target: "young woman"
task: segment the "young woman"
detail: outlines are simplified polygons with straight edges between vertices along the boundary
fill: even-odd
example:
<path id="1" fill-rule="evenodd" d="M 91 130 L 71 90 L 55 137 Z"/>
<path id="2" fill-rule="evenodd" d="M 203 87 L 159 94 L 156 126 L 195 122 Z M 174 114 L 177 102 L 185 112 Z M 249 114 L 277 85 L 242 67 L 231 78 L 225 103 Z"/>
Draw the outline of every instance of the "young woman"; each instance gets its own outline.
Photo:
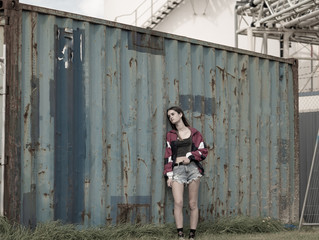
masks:
<path id="1" fill-rule="evenodd" d="M 200 132 L 194 128 L 190 127 L 181 108 L 177 106 L 172 106 L 167 111 L 167 117 L 173 129 L 167 133 L 166 142 L 164 174 L 167 179 L 167 186 L 172 188 L 172 190 L 174 201 L 174 216 L 179 239 L 184 239 L 183 226 L 183 200 L 184 186 L 188 186 L 189 196 L 190 220 L 190 228 L 189 239 L 194 239 L 198 221 L 198 193 L 200 182 L 200 177 L 204 174 L 204 170 L 200 162 L 206 158 L 208 152 Z"/>

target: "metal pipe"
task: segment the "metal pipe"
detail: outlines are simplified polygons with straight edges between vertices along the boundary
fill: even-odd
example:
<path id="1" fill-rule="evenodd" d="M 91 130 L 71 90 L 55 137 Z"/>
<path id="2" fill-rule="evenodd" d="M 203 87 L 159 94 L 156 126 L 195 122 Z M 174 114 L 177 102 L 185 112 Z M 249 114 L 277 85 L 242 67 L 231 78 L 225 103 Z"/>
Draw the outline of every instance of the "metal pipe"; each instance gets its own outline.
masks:
<path id="1" fill-rule="evenodd" d="M 269 34 L 265 33 L 263 35 L 263 50 L 264 54 L 268 54 L 268 35 Z"/>
<path id="2" fill-rule="evenodd" d="M 241 7 L 237 9 L 236 13 L 239 14 L 243 13 L 244 11 L 249 9 L 252 10 L 256 11 L 256 12 L 260 9 L 260 5 L 258 9 L 253 9 L 251 8 L 256 8 L 265 0 L 253 0 L 255 1 L 251 1 L 243 6 L 241 6 Z M 275 0 L 271 1 L 267 1 L 267 5 L 271 6 L 272 7 L 279 2 L 277 1 L 279 0 Z M 264 8 L 263 12 L 269 11 L 269 8 L 265 9 Z M 253 6 L 255 7 L 252 7 Z"/>
<path id="3" fill-rule="evenodd" d="M 6 97 L 6 46 L 4 43 L 3 48 L 3 56 L 0 60 L 0 64 L 2 71 L 2 91 L 0 87 L 0 95 L 2 99 L 1 112 L 1 121 L 0 119 L 1 126 L 0 133 L 1 131 L 0 142 L 0 177 L 1 175 L 0 184 L 0 216 L 4 216 L 4 189 L 5 181 L 4 177 L 5 169 L 5 152 L 4 154 L 5 148 L 5 117 Z"/>
<path id="4" fill-rule="evenodd" d="M 238 47 L 238 36 L 237 32 L 238 28 L 238 15 L 236 14 L 234 14 L 234 33 L 235 31 L 234 38 L 234 45 L 237 49 Z M 235 6 L 235 13 L 238 7 L 237 3 Z"/>
<path id="5" fill-rule="evenodd" d="M 299 17 L 291 21 L 284 24 L 283 23 L 283 27 L 287 28 L 295 25 L 301 22 L 303 22 L 303 21 L 313 17 L 318 17 L 319 11 L 318 9 L 317 11 L 315 11 L 306 15 Z"/>
<path id="6" fill-rule="evenodd" d="M 315 57 L 307 57 L 309 58 L 305 57 L 293 57 L 299 60 L 307 60 L 314 61 L 318 61 L 319 59 Z M 313 77 L 314 73 L 313 75 L 310 76 Z"/>
<path id="7" fill-rule="evenodd" d="M 313 84 L 313 74 L 311 77 L 311 92 L 312 92 L 314 87 Z M 311 58 L 313 58 L 313 46 L 311 43 L 310 47 L 311 45 Z M 313 60 L 311 60 L 311 72 L 313 72 Z"/>
<path id="8" fill-rule="evenodd" d="M 251 8 L 251 2 L 248 3 L 241 7 L 236 10 L 237 14 L 240 14 L 244 11 L 250 8 Z M 256 0 L 252 1 L 252 4 L 257 5 L 263 1 L 261 0 Z"/>
<path id="9" fill-rule="evenodd" d="M 283 9 L 293 7 L 294 5 L 288 3 L 290 2 L 282 3 L 282 5 L 279 5 L 279 2 L 277 0 L 275 1 L 271 3 L 270 4 L 268 0 L 267 3 L 268 3 L 267 6 L 268 7 L 263 10 L 263 14 L 269 13 L 270 14 L 274 14 L 274 12 L 270 12 L 275 8 L 276 10 L 280 8 Z M 310 3 L 309 6 L 305 6 L 305 8 L 313 8 L 312 3 Z M 295 11 L 294 14 L 296 13 Z"/>
<path id="10" fill-rule="evenodd" d="M 317 16 L 313 18 L 306 21 L 304 21 L 298 25 L 301 27 L 309 27 L 313 28 L 313 26 L 315 26 L 319 24 L 319 16 Z"/>
<path id="11" fill-rule="evenodd" d="M 269 16 L 273 15 L 271 14 L 279 13 L 279 12 L 284 10 L 287 8 L 295 7 L 297 5 L 293 5 L 288 2 L 282 2 L 280 5 L 278 0 L 273 0 L 275 1 L 266 1 L 267 8 L 262 8 L 262 14 L 267 15 L 268 12 Z M 312 1 L 307 5 L 308 1 L 303 0 L 303 2 L 299 2 L 300 6 L 301 5 L 305 4 L 304 9 L 313 8 Z M 273 12 L 274 8 L 276 11 Z M 255 8 L 259 7 L 257 6 L 257 4 Z M 318 0 L 314 0 L 316 1 Z M 295 11 L 294 13 L 296 13 Z M 280 9 L 282 10 L 279 10 Z"/>
<path id="12" fill-rule="evenodd" d="M 258 6 L 262 2 L 260 1 L 253 1 L 253 3 L 256 7 L 256 11 L 261 9 L 264 15 L 268 11 L 270 15 L 263 19 L 258 18 L 258 19 L 255 24 L 257 25 L 276 17 L 276 18 L 281 15 L 281 14 L 296 8 L 299 7 L 303 7 L 302 9 L 298 9 L 294 11 L 294 15 L 297 12 L 304 11 L 308 9 L 313 8 L 312 1 L 313 0 L 304 0 L 304 1 L 297 3 L 299 4 L 292 5 L 286 2 L 284 2 L 281 6 L 282 10 L 278 12 L 271 12 L 276 3 L 277 5 L 279 1 L 265 1 L 268 7 L 263 10 L 262 9 L 262 7 Z M 251 8 L 251 4 L 246 4 L 245 7 L 241 7 L 237 9 L 236 13 L 239 14 L 248 9 Z M 290 16 L 291 15 L 287 15 L 276 20 L 279 22 L 284 19 Z"/>
<path id="13" fill-rule="evenodd" d="M 269 20 L 277 17 L 284 13 L 294 10 L 294 9 L 303 5 L 307 3 L 313 1 L 311 0 L 306 0 L 304 1 L 299 3 L 293 6 L 283 10 L 274 14 L 264 18 L 258 21 L 256 21 L 260 24 Z"/>

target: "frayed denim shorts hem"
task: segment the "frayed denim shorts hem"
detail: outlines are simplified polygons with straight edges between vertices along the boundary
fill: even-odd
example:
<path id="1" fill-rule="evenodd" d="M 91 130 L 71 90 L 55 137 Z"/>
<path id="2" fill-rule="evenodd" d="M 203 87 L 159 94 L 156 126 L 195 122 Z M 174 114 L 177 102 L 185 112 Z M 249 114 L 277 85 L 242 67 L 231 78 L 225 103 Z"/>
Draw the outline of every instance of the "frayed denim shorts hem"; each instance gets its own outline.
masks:
<path id="1" fill-rule="evenodd" d="M 191 163 L 187 165 L 183 165 L 175 166 L 173 169 L 173 181 L 175 181 L 181 184 L 183 184 L 187 185 L 194 181 L 195 181 L 201 178 L 202 176 L 202 175 L 199 171 L 197 165 L 193 162 L 189 162 Z"/>

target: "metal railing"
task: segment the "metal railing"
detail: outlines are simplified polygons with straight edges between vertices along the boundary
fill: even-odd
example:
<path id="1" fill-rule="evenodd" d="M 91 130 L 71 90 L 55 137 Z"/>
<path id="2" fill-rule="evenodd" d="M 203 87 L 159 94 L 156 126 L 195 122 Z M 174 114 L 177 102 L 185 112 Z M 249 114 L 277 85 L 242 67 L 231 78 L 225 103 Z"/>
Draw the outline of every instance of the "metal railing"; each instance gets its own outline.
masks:
<path id="1" fill-rule="evenodd" d="M 151 24 L 154 23 L 153 19 L 160 20 L 163 18 L 156 16 L 156 13 L 158 13 L 160 9 L 164 9 L 163 10 L 159 12 L 164 12 L 167 14 L 166 15 L 182 1 L 180 0 L 146 0 L 144 1 L 138 5 L 136 9 L 130 13 L 117 16 L 114 21 L 116 21 L 117 22 L 120 18 L 123 19 L 121 22 L 127 23 L 132 25 L 146 27 Z M 166 13 L 165 10 L 169 10 Z M 160 21 L 156 21 L 157 24 Z"/>

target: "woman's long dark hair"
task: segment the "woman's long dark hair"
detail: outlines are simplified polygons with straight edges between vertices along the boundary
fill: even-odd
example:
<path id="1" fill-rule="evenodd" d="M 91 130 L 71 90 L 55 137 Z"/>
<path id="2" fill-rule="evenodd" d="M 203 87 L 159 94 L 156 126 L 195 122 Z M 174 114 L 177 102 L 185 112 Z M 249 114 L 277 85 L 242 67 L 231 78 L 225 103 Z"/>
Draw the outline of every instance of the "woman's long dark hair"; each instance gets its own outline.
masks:
<path id="1" fill-rule="evenodd" d="M 186 127 L 190 127 L 190 126 L 187 120 L 183 111 L 180 107 L 176 106 L 173 106 L 167 109 L 167 115 L 166 113 L 169 122 L 172 128 L 172 129 L 177 130 L 176 126 L 175 125 L 174 123 L 173 125 L 169 119 L 168 115 L 168 111 L 173 110 L 177 112 L 179 114 L 183 113 L 182 114 L 182 120 L 184 124 Z"/>

